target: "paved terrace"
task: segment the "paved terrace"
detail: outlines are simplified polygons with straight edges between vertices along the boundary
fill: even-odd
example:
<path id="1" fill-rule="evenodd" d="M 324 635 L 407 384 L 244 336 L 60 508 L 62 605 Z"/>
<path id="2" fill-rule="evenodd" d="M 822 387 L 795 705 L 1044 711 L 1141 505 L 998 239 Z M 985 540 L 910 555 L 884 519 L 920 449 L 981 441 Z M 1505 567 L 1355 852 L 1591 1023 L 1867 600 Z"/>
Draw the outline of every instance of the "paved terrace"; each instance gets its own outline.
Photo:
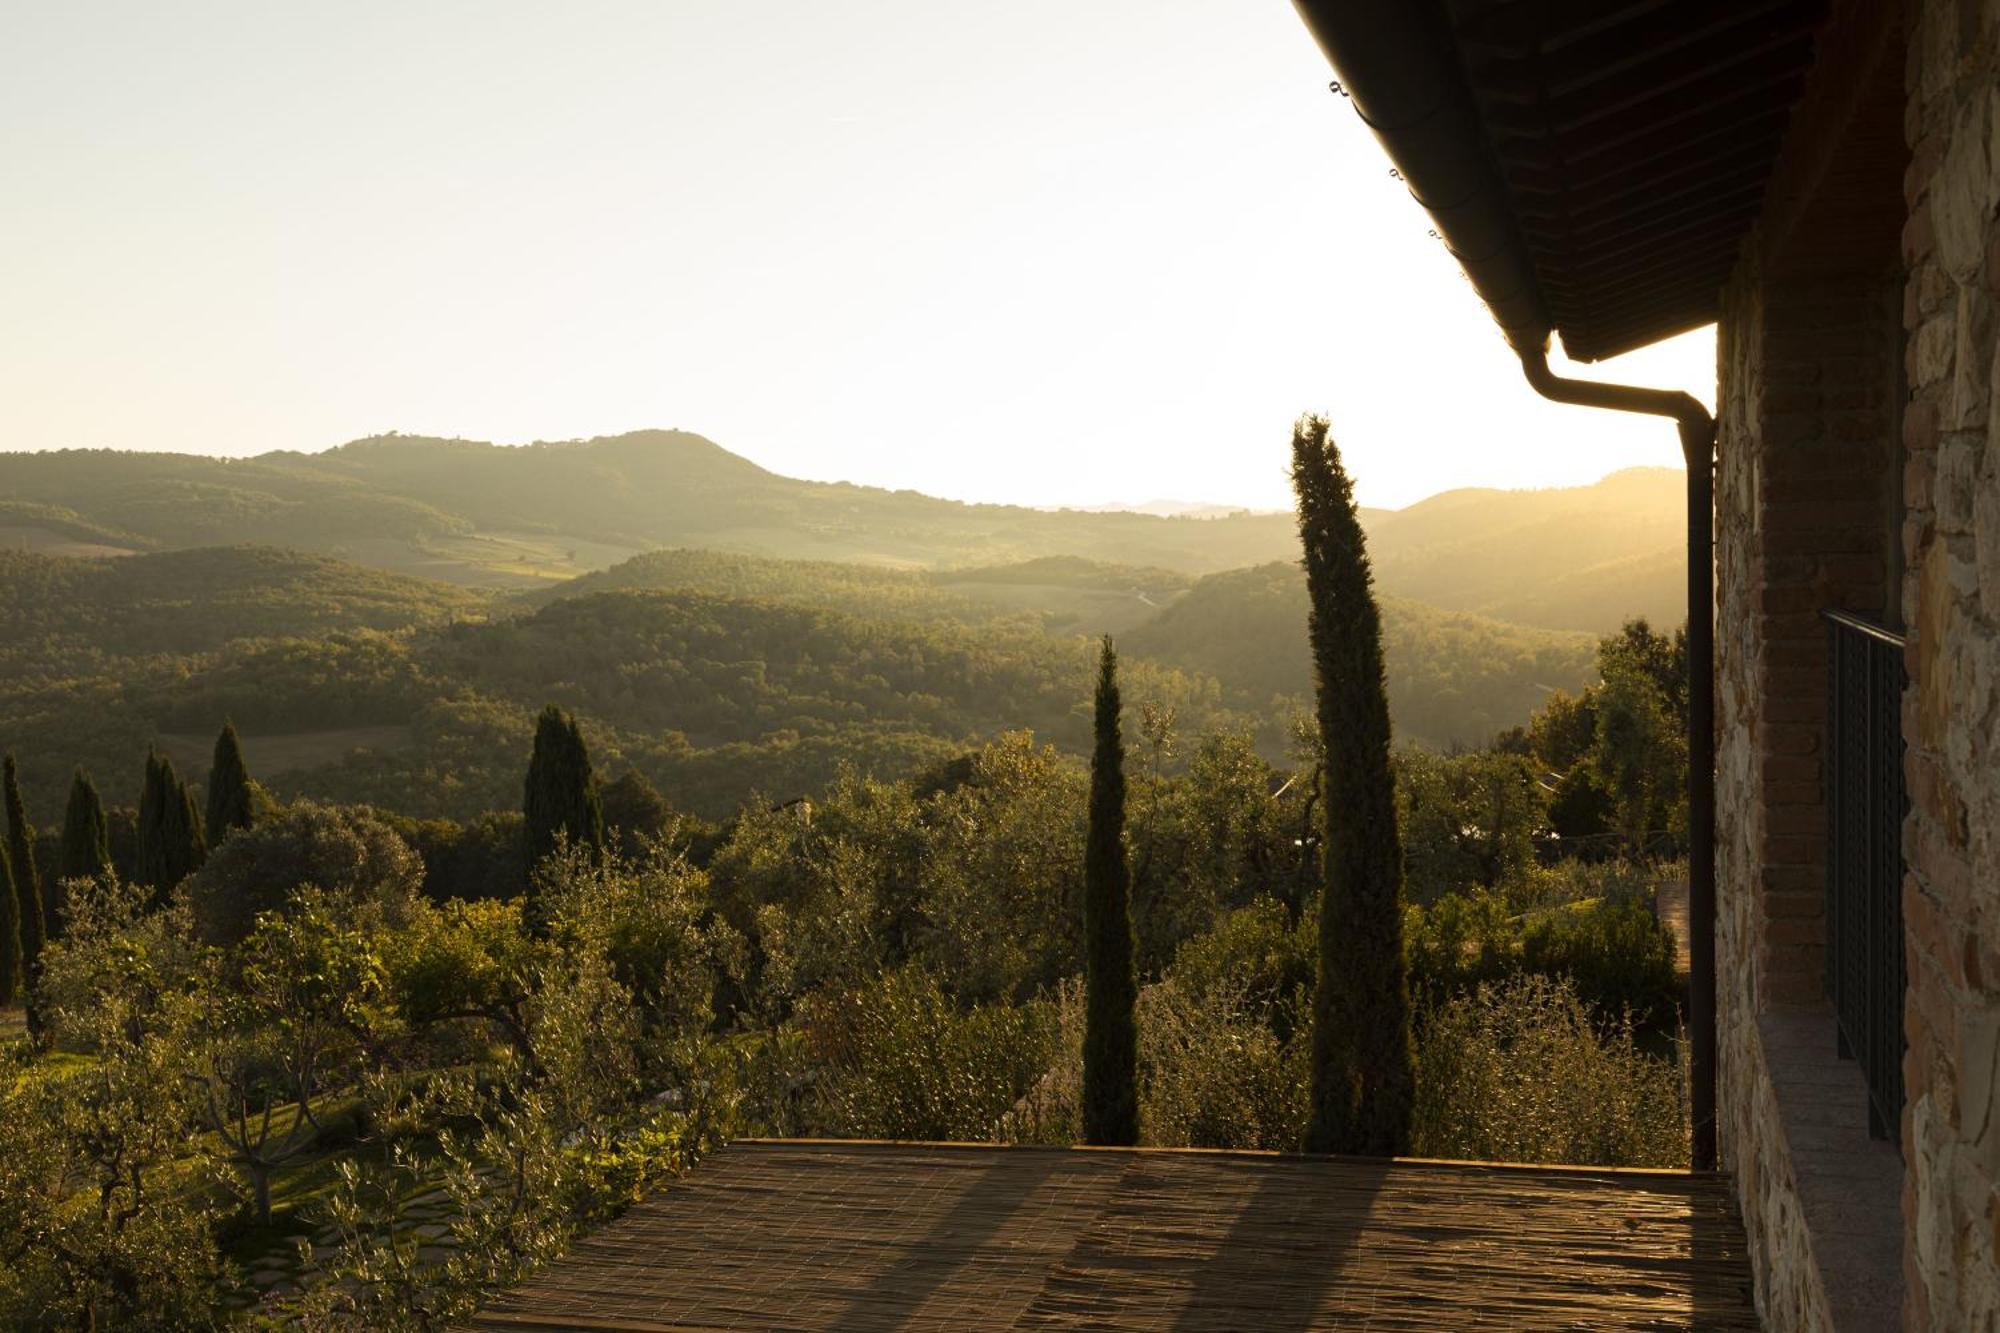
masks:
<path id="1" fill-rule="evenodd" d="M 1723 1177 L 1682 1173 L 1319 1158 L 1249 1153 L 749 1140 L 732 1145 L 586 1240 L 532 1283 L 498 1298 L 471 1326 L 486 1331 L 837 1330 L 1051 1329 L 1148 1330 L 1583 1330 L 1756 1330 L 1744 1241 Z"/>

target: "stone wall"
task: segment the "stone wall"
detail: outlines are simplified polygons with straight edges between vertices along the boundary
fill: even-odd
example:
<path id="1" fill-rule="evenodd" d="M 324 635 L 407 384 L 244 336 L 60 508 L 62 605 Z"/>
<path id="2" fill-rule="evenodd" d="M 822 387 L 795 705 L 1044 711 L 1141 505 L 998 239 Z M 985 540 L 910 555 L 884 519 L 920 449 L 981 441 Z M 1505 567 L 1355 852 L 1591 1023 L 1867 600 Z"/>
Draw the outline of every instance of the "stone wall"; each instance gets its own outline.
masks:
<path id="1" fill-rule="evenodd" d="M 1906 415 L 1903 612 L 1910 629 L 1905 725 L 1911 812 L 1905 826 L 1907 1104 L 1904 1119 L 1906 1328 L 1947 1330 L 1990 1328 L 2000 1321 L 2000 1193 L 2000 1107 L 1995 1106 L 1996 1047 L 2000 1047 L 2000 453 L 1993 311 L 2000 280 L 2000 5 L 1962 0 L 1915 0 L 1909 11 L 1907 130 L 1913 156 L 1906 176 L 1905 305 L 1910 402 Z"/>

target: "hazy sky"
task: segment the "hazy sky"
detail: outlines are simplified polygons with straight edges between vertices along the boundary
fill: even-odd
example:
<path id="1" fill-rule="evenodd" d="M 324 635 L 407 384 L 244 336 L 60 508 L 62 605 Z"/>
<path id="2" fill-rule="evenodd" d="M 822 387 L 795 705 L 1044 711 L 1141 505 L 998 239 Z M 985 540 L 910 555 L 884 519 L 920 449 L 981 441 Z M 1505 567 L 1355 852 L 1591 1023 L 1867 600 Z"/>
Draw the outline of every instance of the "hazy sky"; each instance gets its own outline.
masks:
<path id="1" fill-rule="evenodd" d="M 1286 0 L 800 0 L 401 0 L 328 3 L 0 3 L 0 448 L 109 446 L 238 454 L 329 445 L 387 429 L 517 442 L 678 425 L 785 473 L 1032 504 L 1178 497 L 1281 506 L 1288 422 L 1303 409 L 1329 412 L 1365 501 L 1396 505 L 1452 485 L 1541 485 L 1589 480 L 1622 465 L 1679 462 L 1669 424 L 1542 403 L 1349 105 L 1328 92 L 1325 63 Z M 1702 332 L 1593 370 L 1712 395 L 1713 341 Z"/>

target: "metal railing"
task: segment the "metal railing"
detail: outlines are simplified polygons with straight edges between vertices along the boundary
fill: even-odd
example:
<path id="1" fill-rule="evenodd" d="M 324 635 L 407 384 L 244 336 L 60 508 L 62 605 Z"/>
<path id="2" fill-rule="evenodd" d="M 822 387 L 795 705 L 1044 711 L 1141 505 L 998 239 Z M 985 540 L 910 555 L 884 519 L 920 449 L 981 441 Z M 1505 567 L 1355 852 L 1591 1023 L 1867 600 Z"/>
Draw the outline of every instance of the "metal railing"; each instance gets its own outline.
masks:
<path id="1" fill-rule="evenodd" d="M 1828 611 L 1828 706 L 1824 788 L 1827 808 L 1826 991 L 1836 1014 L 1840 1057 L 1858 1059 L 1869 1093 L 1869 1134 L 1899 1143 L 1903 1099 L 1903 1012 L 1905 981 L 1902 906 L 1902 825 L 1906 809 L 1901 704 L 1905 681 L 1904 638 L 1846 613 Z"/>

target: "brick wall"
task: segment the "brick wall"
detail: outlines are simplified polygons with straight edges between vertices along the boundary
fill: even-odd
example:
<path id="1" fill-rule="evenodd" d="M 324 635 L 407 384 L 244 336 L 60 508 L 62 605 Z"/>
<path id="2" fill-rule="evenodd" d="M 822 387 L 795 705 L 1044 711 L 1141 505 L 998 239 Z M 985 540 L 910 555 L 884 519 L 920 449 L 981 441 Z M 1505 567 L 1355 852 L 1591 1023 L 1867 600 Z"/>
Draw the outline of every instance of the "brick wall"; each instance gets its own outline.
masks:
<path id="1" fill-rule="evenodd" d="M 1999 1323 L 2000 1107 L 1995 1106 L 1996 1047 L 2000 1047 L 2000 446 L 1996 446 L 1994 308 L 2000 288 L 2000 6 L 1968 0 L 1914 0 L 1909 9 L 1905 258 L 1909 267 L 1904 302 L 1910 399 L 1905 434 L 1902 610 L 1910 631 L 1905 719 L 1911 811 L 1905 827 L 1907 1104 L 1904 1119 L 1906 1328 L 1947 1330 L 1987 1328 Z"/>
<path id="2" fill-rule="evenodd" d="M 1759 218 L 1723 296 L 1718 346 L 1720 388 L 1717 453 L 1718 733 L 1717 775 L 1719 1108 L 1724 1165 L 1734 1173 L 1759 1282 L 1759 1304 L 1772 1328 L 1827 1328 L 1832 1318 L 1759 1029 L 1759 1017 L 1823 1004 L 1826 816 L 1822 788 L 1826 674 L 1824 608 L 1895 623 L 1900 443 L 1902 92 L 1901 33 L 1882 5 L 1836 4 Z"/>

